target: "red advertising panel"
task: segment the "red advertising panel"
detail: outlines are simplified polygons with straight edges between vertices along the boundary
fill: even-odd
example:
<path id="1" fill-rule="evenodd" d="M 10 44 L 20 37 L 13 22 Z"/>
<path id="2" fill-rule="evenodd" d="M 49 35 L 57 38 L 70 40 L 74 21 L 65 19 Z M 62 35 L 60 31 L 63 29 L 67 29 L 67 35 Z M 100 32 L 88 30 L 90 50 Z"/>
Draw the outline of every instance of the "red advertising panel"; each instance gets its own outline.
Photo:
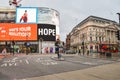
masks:
<path id="1" fill-rule="evenodd" d="M 35 24 L 21 24 L 7 23 L 1 23 L 0 26 L 0 41 L 1 41 L 16 40 L 14 41 L 18 40 L 16 41 L 30 40 L 37 40 L 37 25 Z"/>

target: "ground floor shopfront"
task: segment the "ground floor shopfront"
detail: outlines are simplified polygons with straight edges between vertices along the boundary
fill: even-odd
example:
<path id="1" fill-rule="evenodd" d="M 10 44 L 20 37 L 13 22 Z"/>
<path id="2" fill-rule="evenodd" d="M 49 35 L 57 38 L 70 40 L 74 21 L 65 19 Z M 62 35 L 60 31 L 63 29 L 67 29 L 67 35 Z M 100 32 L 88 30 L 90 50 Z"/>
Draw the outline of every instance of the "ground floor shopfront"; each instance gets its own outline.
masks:
<path id="1" fill-rule="evenodd" d="M 76 51 L 76 53 L 81 53 L 87 55 L 88 51 L 90 55 L 91 54 L 95 53 L 99 55 L 107 55 L 107 53 L 111 53 L 111 56 L 117 56 L 117 55 L 119 52 L 119 44 L 102 44 L 104 43 L 98 44 L 83 44 L 85 43 L 78 45 L 78 44 L 71 47 L 72 49 Z"/>
<path id="2" fill-rule="evenodd" d="M 6 49 L 6 53 L 13 53 L 14 50 L 14 53 L 26 53 L 26 51 L 29 53 L 42 53 L 40 54 L 49 53 L 54 53 L 55 51 L 54 41 L 45 41 L 39 42 L 41 41 L 34 41 L 28 42 L 24 41 L 22 42 L 18 42 L 16 41 L 13 45 L 13 42 L 9 41 L 5 42 L 0 42 L 0 53 L 4 52 L 2 51 Z M 26 45 L 27 42 L 28 45 Z"/>

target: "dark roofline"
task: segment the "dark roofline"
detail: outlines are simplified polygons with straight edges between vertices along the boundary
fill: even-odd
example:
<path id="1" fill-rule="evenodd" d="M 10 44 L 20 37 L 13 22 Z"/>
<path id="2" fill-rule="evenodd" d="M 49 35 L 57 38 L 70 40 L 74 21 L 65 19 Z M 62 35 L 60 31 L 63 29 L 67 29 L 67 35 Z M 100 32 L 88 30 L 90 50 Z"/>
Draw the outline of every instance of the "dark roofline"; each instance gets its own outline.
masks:
<path id="1" fill-rule="evenodd" d="M 89 18 L 90 17 L 102 19 L 106 21 L 108 21 L 116 23 L 117 22 L 109 19 L 107 19 L 95 16 L 92 16 L 92 15 L 87 18 Z"/>
<path id="2" fill-rule="evenodd" d="M 83 24 L 88 21 L 89 21 L 89 19 L 93 18 L 94 19 L 98 19 L 110 22 L 116 23 L 117 25 L 117 22 L 107 19 L 95 16 L 91 16 L 93 15 L 89 16 L 77 25 L 75 26 L 77 27 Z"/>
<path id="3" fill-rule="evenodd" d="M 117 24 L 117 25 L 119 24 L 115 21 L 103 18 L 91 15 L 92 16 L 89 16 L 78 24 L 70 31 L 72 32 L 73 31 L 78 27 L 82 25 L 91 19 L 95 19 L 102 20 L 107 22 L 111 22 Z"/>

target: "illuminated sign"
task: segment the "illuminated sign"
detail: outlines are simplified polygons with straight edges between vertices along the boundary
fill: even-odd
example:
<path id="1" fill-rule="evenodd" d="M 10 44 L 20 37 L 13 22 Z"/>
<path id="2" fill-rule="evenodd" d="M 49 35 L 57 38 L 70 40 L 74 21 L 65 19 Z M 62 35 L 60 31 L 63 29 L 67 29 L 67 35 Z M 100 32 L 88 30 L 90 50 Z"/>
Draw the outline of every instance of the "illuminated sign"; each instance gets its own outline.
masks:
<path id="1" fill-rule="evenodd" d="M 0 24 L 0 40 L 4 41 L 9 40 L 19 40 L 17 41 L 26 40 L 37 40 L 37 25 L 35 24 L 17 24 L 5 23 L 7 24 L 4 23 L 2 24 Z"/>
<path id="2" fill-rule="evenodd" d="M 37 23 L 37 8 L 31 7 L 32 8 L 26 7 L 18 7 L 20 8 L 16 8 L 16 23 Z"/>
<path id="3" fill-rule="evenodd" d="M 16 15 L 15 11 L 3 11 L 1 12 L 0 13 L 0 23 L 15 23 L 15 15 Z"/>
<path id="4" fill-rule="evenodd" d="M 56 39 L 56 26 L 55 25 L 45 24 L 38 24 L 38 39 L 42 38 L 44 42 L 45 41 L 55 41 Z"/>

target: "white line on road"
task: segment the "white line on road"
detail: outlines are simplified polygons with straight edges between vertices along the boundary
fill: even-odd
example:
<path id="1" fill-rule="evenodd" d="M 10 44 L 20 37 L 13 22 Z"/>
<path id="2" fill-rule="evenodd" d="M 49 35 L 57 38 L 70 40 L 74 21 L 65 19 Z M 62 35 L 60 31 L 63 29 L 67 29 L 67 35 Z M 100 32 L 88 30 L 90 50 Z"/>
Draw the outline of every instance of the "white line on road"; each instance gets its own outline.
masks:
<path id="1" fill-rule="evenodd" d="M 29 64 L 28 60 L 25 60 L 27 64 Z"/>
<path id="2" fill-rule="evenodd" d="M 7 65 L 7 63 L 5 63 L 0 66 L 2 67 L 6 67 Z"/>
<path id="3" fill-rule="evenodd" d="M 19 59 L 16 57 L 11 60 L 14 60 Z"/>
<path id="4" fill-rule="evenodd" d="M 22 60 L 20 60 L 20 63 L 22 63 Z"/>

